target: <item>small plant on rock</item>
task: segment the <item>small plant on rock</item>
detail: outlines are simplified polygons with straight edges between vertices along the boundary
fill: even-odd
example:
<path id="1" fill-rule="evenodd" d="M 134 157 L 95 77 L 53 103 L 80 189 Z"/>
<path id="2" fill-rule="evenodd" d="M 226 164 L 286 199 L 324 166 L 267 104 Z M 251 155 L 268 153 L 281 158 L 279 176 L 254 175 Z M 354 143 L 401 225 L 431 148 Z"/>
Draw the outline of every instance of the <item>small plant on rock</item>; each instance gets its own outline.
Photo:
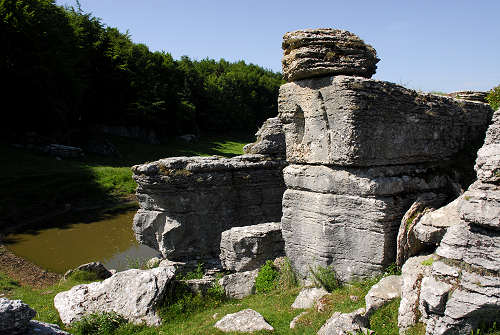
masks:
<path id="1" fill-rule="evenodd" d="M 83 335 L 100 335 L 111 334 L 122 325 L 126 324 L 127 320 L 120 316 L 115 313 L 103 313 L 99 314 L 93 314 L 86 316 L 81 320 L 77 322 L 75 322 L 72 328 L 74 334 Z"/>
<path id="2" fill-rule="evenodd" d="M 280 268 L 279 272 L 280 276 L 279 277 L 279 284 L 280 288 L 285 289 L 287 289 L 295 287 L 298 285 L 298 281 L 296 276 L 293 270 L 289 259 L 288 258 L 284 258 L 284 260 Z"/>
<path id="3" fill-rule="evenodd" d="M 309 266 L 309 270 L 311 274 L 312 279 L 316 287 L 323 287 L 326 291 L 331 292 L 335 289 L 340 287 L 341 285 L 340 281 L 338 280 L 335 272 L 332 266 L 323 267 L 318 265 L 315 269 Z"/>
<path id="4" fill-rule="evenodd" d="M 493 110 L 497 110 L 500 106 L 500 85 L 498 85 L 490 90 L 486 98 L 486 99 L 492 108 Z"/>
<path id="5" fill-rule="evenodd" d="M 261 268 L 256 278 L 255 284 L 256 292 L 259 293 L 264 293 L 269 292 L 276 288 L 279 278 L 280 274 L 275 268 L 272 261 L 268 260 Z"/>

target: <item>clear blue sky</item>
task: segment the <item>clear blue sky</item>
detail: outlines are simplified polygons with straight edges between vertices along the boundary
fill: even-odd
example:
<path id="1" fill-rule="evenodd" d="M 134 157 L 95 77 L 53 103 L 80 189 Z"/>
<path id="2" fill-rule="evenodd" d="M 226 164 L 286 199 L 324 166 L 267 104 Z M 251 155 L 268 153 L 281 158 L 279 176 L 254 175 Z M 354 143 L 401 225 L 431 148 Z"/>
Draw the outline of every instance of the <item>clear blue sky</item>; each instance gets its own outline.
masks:
<path id="1" fill-rule="evenodd" d="M 500 0 L 478 0 L 474 1 L 450 0 L 401 0 L 395 1 L 373 0 L 323 0 L 319 1 L 273 0 L 262 1 L 218 0 L 81 0 L 82 9 L 100 18 L 106 25 L 119 28 L 123 32 L 128 30 L 134 42 L 146 44 L 153 51 L 162 50 L 170 53 L 176 59 L 183 55 L 196 59 L 211 58 L 232 61 L 244 60 L 277 71 L 281 71 L 281 43 L 284 32 L 305 28 L 330 27 L 350 30 L 376 49 L 380 60 L 375 78 L 394 82 L 408 87 L 425 91 L 435 90 L 448 92 L 462 89 L 487 90 L 500 84 Z M 59 5 L 75 5 L 75 0 L 56 0 Z"/>

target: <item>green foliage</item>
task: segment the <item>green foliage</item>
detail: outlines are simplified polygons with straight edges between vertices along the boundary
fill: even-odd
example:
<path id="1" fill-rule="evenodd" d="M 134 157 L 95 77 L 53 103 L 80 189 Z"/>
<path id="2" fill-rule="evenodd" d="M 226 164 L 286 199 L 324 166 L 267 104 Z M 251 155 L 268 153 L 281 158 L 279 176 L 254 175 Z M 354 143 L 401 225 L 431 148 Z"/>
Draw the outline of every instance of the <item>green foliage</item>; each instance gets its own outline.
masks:
<path id="1" fill-rule="evenodd" d="M 318 265 L 315 269 L 309 266 L 309 270 L 313 281 L 316 287 L 323 287 L 326 291 L 331 292 L 341 286 L 340 282 L 337 278 L 336 274 L 332 266 L 323 267 Z"/>
<path id="2" fill-rule="evenodd" d="M 271 260 L 267 260 L 265 264 L 261 267 L 256 278 L 255 284 L 256 292 L 259 293 L 265 293 L 270 292 L 277 287 L 280 274 L 275 268 Z"/>
<path id="3" fill-rule="evenodd" d="M 126 323 L 127 323 L 126 319 L 120 316 L 115 313 L 102 313 L 98 314 L 93 314 L 86 316 L 81 320 L 73 324 L 72 328 L 72 332 L 76 335 L 109 335 L 113 334 L 115 330 Z"/>
<path id="4" fill-rule="evenodd" d="M 86 271 L 78 270 L 74 270 L 69 276 L 70 279 L 76 281 L 82 282 L 86 282 L 90 281 L 90 282 L 99 280 L 96 273 Z"/>
<path id="5" fill-rule="evenodd" d="M 493 110 L 497 110 L 500 106 L 500 85 L 498 85 L 490 90 L 486 98 Z"/>
<path id="6" fill-rule="evenodd" d="M 420 263 L 423 265 L 426 266 L 430 266 L 432 265 L 434 261 L 434 257 L 431 256 L 430 258 L 426 259 Z"/>
<path id="7" fill-rule="evenodd" d="M 190 271 L 182 275 L 183 274 L 179 274 L 179 276 L 175 276 L 178 278 L 176 279 L 185 280 L 198 279 L 202 279 L 204 275 L 204 271 L 203 268 L 204 264 L 202 263 L 198 263 L 196 269 L 192 271 Z"/>
<path id="8" fill-rule="evenodd" d="M 399 335 L 398 322 L 398 312 L 399 306 L 401 299 L 399 298 L 393 300 L 386 304 L 381 308 L 375 311 L 373 315 L 370 318 L 370 329 L 374 330 L 376 334 L 393 335 Z"/>
<path id="9" fill-rule="evenodd" d="M 391 263 L 386 267 L 384 272 L 384 276 L 397 275 L 401 275 L 401 267 L 397 266 L 396 263 Z"/>

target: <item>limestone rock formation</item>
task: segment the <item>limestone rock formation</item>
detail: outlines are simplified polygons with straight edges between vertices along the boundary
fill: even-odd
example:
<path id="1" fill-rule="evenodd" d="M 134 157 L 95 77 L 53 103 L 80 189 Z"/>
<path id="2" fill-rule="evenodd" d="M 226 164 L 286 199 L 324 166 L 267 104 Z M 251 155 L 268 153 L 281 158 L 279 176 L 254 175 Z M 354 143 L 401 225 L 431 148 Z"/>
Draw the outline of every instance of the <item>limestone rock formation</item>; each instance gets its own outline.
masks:
<path id="1" fill-rule="evenodd" d="M 52 324 L 39 321 L 35 320 L 31 320 L 28 327 L 28 331 L 24 334 L 29 335 L 71 335 L 71 334 L 65 331 L 61 330 L 59 326 L 56 324 Z"/>
<path id="2" fill-rule="evenodd" d="M 345 313 L 335 312 L 330 319 L 328 319 L 318 332 L 317 335 L 326 335 L 335 334 L 339 335 L 358 334 L 372 334 L 373 332 L 368 329 L 369 325 L 369 320 L 364 316 L 365 312 L 365 308 L 361 308 L 351 313 Z"/>
<path id="3" fill-rule="evenodd" d="M 440 162 L 454 157 L 464 146 L 481 142 L 491 117 L 492 112 L 490 105 L 428 94 L 421 94 L 392 83 L 350 76 L 335 76 L 292 82 L 281 86 L 279 97 L 279 114 L 285 134 L 287 161 L 291 163 L 351 166 L 365 166 Z"/>
<path id="4" fill-rule="evenodd" d="M 486 98 L 488 94 L 488 92 L 476 91 L 455 91 L 457 92 L 452 92 L 447 94 L 447 95 L 456 99 L 460 99 L 472 101 L 476 101 L 485 103 L 487 102 Z"/>
<path id="5" fill-rule="evenodd" d="M 281 226 L 279 222 L 272 222 L 270 223 L 264 223 L 251 226 L 239 227 L 234 227 L 226 231 L 222 232 L 220 247 L 221 252 L 220 257 L 222 266 L 227 270 L 239 272 L 254 270 L 260 268 L 268 260 L 284 255 L 284 243 L 281 232 Z"/>
<path id="6" fill-rule="evenodd" d="M 220 279 L 219 283 L 224 290 L 226 296 L 232 298 L 237 299 L 241 299 L 245 297 L 255 293 L 255 284 L 256 278 L 258 274 L 258 269 L 255 270 L 235 273 L 227 275 Z"/>
<path id="7" fill-rule="evenodd" d="M 68 324 L 78 321 L 84 316 L 94 313 L 114 312 L 135 324 L 159 325 L 161 321 L 155 310 L 163 300 L 167 291 L 167 286 L 174 276 L 175 272 L 175 267 L 159 267 L 149 270 L 141 270 L 133 269 L 117 273 L 104 281 L 78 285 L 67 291 L 59 293 L 54 297 L 54 305 L 58 311 L 63 323 Z"/>
<path id="8" fill-rule="evenodd" d="M 226 315 L 214 325 L 219 330 L 226 332 L 254 332 L 262 330 L 269 330 L 273 332 L 274 328 L 266 322 L 264 318 L 257 312 L 251 309 L 246 309 L 236 313 Z"/>
<path id="9" fill-rule="evenodd" d="M 368 317 L 374 312 L 388 302 L 392 300 L 401 296 L 401 290 L 402 280 L 401 276 L 392 275 L 382 278 L 377 284 L 373 285 L 365 297 L 366 307 L 366 311 L 365 316 Z"/>
<path id="10" fill-rule="evenodd" d="M 35 310 L 34 310 L 20 300 L 11 300 L 4 298 L 0 298 L 0 334 L 24 334 L 27 329 L 28 329 L 30 321 L 36 314 Z"/>
<path id="11" fill-rule="evenodd" d="M 291 306 L 291 308 L 298 309 L 305 309 L 312 308 L 318 300 L 328 294 L 327 290 L 321 288 L 310 287 L 312 288 L 306 288 L 302 289 Z"/>
<path id="12" fill-rule="evenodd" d="M 283 131 L 281 121 L 276 117 L 274 118 L 270 118 L 266 120 L 256 134 L 257 139 L 256 142 L 247 144 L 243 149 L 246 154 L 263 154 L 277 157 L 284 158 L 286 150 L 285 147 L 285 137 Z"/>
<path id="13" fill-rule="evenodd" d="M 164 256 L 174 260 L 209 258 L 217 259 L 219 254 L 220 235 L 224 231 L 236 226 L 246 226 L 266 222 L 279 221 L 281 216 L 281 199 L 284 188 L 281 169 L 286 165 L 284 161 L 272 159 L 264 155 L 244 155 L 232 158 L 204 157 L 180 157 L 164 159 L 154 162 L 132 167 L 134 180 L 138 183 L 137 194 L 140 208 L 135 217 L 133 227 L 138 241 L 160 251 Z"/>
<path id="14" fill-rule="evenodd" d="M 366 44 L 357 36 L 350 32 L 343 30 L 325 28 L 323 29 L 313 29 L 299 30 L 286 33 L 283 37 L 282 47 L 284 51 L 284 56 L 282 61 L 284 78 L 288 81 L 292 81 L 307 78 L 341 74 L 367 77 L 371 77 L 376 72 L 376 65 L 379 60 L 376 55 L 376 51 L 371 46 Z"/>

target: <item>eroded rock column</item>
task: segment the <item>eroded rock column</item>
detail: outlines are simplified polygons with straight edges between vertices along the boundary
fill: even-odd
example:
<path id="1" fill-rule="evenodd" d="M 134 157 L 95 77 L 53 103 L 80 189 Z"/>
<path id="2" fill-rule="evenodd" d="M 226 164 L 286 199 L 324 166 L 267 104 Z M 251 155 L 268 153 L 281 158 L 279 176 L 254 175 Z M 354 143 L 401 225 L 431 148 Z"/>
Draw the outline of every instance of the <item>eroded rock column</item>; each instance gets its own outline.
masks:
<path id="1" fill-rule="evenodd" d="M 286 253 L 296 271 L 304 278 L 308 275 L 310 267 L 332 265 L 342 280 L 373 275 L 395 260 L 397 233 L 401 218 L 418 196 L 425 192 L 443 192 L 448 186 L 448 172 L 443 166 L 451 163 L 465 150 L 476 153 L 491 117 L 491 110 L 487 104 L 418 93 L 391 83 L 368 79 L 374 73 L 378 59 L 374 49 L 350 32 L 331 29 L 318 29 L 287 33 L 284 37 L 283 74 L 290 82 L 280 88 L 279 113 L 286 139 L 286 158 L 289 165 L 284 171 L 284 178 L 287 189 L 283 197 L 282 227 Z"/>

